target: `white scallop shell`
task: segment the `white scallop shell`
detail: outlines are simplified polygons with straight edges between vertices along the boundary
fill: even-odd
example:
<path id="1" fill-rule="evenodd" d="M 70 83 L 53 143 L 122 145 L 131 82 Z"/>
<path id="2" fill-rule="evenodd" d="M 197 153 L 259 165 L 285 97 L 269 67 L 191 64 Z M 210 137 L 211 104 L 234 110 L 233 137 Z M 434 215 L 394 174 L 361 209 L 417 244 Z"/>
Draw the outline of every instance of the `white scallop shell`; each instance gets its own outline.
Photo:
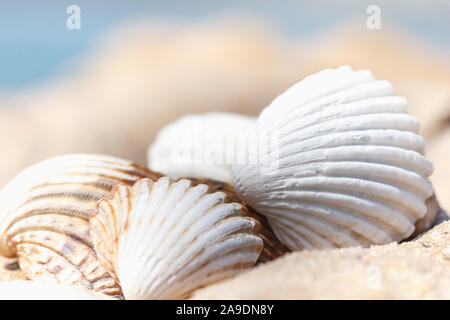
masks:
<path id="1" fill-rule="evenodd" d="M 407 113 L 407 101 L 403 98 L 395 96 L 391 84 L 386 81 L 376 81 L 369 70 L 353 71 L 348 65 L 334 70 L 328 69 L 306 78 L 275 99 L 262 113 L 258 119 L 258 154 L 249 156 L 254 163 L 232 166 L 232 178 L 236 191 L 243 200 L 267 217 L 277 236 L 291 249 L 366 246 L 405 239 L 414 232 L 416 222 L 427 214 L 426 202 L 433 194 L 432 186 L 427 177 L 433 172 L 432 164 L 425 158 L 425 140 L 418 134 L 419 122 Z"/>
<path id="2" fill-rule="evenodd" d="M 245 207 L 238 203 L 226 203 L 226 195 L 222 192 L 210 193 L 208 185 L 200 184 L 193 188 L 190 180 L 183 179 L 175 182 L 164 176 L 156 182 L 146 179 L 138 181 L 132 188 L 122 185 L 116 187 L 112 199 L 99 201 L 97 213 L 90 218 L 92 238 L 99 258 L 121 286 L 125 299 L 175 299 L 186 298 L 196 289 L 231 276 L 242 270 L 253 266 L 262 250 L 263 242 L 257 235 L 258 223 L 255 219 L 248 217 Z"/>
<path id="3" fill-rule="evenodd" d="M 258 235 L 263 241 L 264 247 L 258 259 L 257 264 L 267 262 L 278 258 L 291 251 L 291 250 L 284 245 L 275 235 L 266 218 L 251 207 L 246 205 L 248 216 L 259 221 Z M 200 184 L 207 184 L 211 192 L 219 191 L 225 193 L 231 202 L 238 202 L 244 205 L 237 195 L 232 185 L 222 182 L 204 179 L 191 179 L 193 186 Z"/>
<path id="4" fill-rule="evenodd" d="M 169 124 L 160 130 L 153 144 L 148 149 L 148 168 L 172 177 L 204 178 L 231 183 L 231 178 L 230 174 L 231 166 L 237 159 L 239 151 L 248 138 L 248 130 L 256 124 L 256 118 L 252 117 L 229 113 L 205 113 L 207 114 L 190 115 L 182 117 L 174 122 Z"/>
<path id="5" fill-rule="evenodd" d="M 106 156 L 74 154 L 45 160 L 25 170 L 11 181 L 0 193 L 0 252 L 7 256 L 17 255 L 21 269 L 30 280 L 50 280 L 65 284 L 79 284 L 91 289 L 110 294 L 119 294 L 118 287 L 97 259 L 89 233 L 89 217 L 95 210 L 97 201 L 101 198 L 108 197 L 116 184 L 121 183 L 132 185 L 139 179 L 145 177 L 159 178 L 159 176 L 126 160 Z"/>

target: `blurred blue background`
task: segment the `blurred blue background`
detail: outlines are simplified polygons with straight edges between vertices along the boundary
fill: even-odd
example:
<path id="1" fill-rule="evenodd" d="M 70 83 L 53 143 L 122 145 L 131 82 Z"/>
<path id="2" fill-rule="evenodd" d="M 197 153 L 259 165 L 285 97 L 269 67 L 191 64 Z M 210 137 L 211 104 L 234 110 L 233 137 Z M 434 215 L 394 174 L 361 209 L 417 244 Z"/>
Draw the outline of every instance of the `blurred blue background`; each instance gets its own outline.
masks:
<path id="1" fill-rule="evenodd" d="M 170 19 L 185 22 L 190 22 L 225 14 L 239 14 L 261 18 L 276 26 L 289 36 L 298 37 L 309 36 L 350 19 L 360 19 L 363 27 L 367 17 L 366 8 L 372 4 L 380 6 L 382 22 L 392 23 L 404 30 L 446 50 L 450 50 L 450 1 L 359 1 L 355 0 L 337 1 L 313 1 L 241 0 L 215 1 L 201 0 L 143 1 L 135 0 L 121 1 L 107 0 L 87 1 L 14 0 L 16 1 L 0 1 L 0 92 L 11 92 L 47 81 L 71 68 L 73 62 L 92 50 L 99 41 L 113 28 L 137 19 L 147 18 Z M 81 30 L 66 29 L 67 7 L 72 4 L 78 5 L 81 9 Z"/>

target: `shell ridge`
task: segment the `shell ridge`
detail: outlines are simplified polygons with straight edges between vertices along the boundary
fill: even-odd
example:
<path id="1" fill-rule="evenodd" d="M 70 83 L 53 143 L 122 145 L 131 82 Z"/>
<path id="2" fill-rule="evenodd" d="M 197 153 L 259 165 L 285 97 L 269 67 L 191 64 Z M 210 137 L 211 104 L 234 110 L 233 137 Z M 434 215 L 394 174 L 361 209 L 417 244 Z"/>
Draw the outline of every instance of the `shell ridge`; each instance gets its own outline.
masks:
<path id="1" fill-rule="evenodd" d="M 317 219 L 321 219 L 324 223 L 328 221 L 338 229 L 339 226 L 351 227 L 354 233 L 356 233 L 358 239 L 362 239 L 366 243 L 374 242 L 375 243 L 379 243 L 383 241 L 390 241 L 393 237 L 392 233 L 389 229 L 381 228 L 379 224 L 375 224 L 376 221 L 367 222 L 360 216 L 350 211 L 344 211 L 328 206 L 312 206 L 305 203 L 300 208 L 302 213 L 310 217 Z M 296 211 L 292 210 L 283 209 L 285 213 L 281 216 L 282 212 L 278 209 L 278 211 L 274 211 L 274 209 L 268 209 L 271 215 L 277 216 L 278 220 L 283 221 L 288 220 L 283 224 L 288 225 L 296 224 L 299 219 L 296 215 Z M 338 221 L 340 219 L 343 221 Z"/>
<path id="2" fill-rule="evenodd" d="M 191 281 L 199 281 L 200 283 L 198 289 L 208 284 L 208 281 L 217 281 L 227 277 L 232 276 L 237 268 L 247 268 L 251 266 L 255 258 L 255 254 L 253 248 L 241 247 L 243 248 L 239 250 L 240 254 L 235 254 L 237 250 L 232 250 L 225 254 L 222 261 L 226 265 L 219 268 L 217 267 L 218 261 L 213 261 L 207 262 L 199 266 L 198 269 L 187 275 L 179 281 L 175 281 L 179 278 L 172 279 L 168 279 L 168 281 L 172 280 L 173 285 L 172 292 L 179 288 L 183 288 Z M 200 269 L 206 270 L 207 273 L 202 280 L 198 280 L 198 270 L 202 270 Z M 162 287 L 159 291 L 164 290 Z M 230 273 L 226 272 L 230 270 Z"/>
<path id="3" fill-rule="evenodd" d="M 316 205 L 321 205 L 324 203 L 334 207 L 341 208 L 344 212 L 351 211 L 360 216 L 381 223 L 390 230 L 397 231 L 403 233 L 408 232 L 411 227 L 411 218 L 406 217 L 401 213 L 394 210 L 379 203 L 376 203 L 348 195 L 343 194 L 329 193 L 323 192 L 319 195 L 312 193 L 311 196 L 314 197 L 307 200 Z M 293 207 L 293 204 L 286 205 L 284 201 L 277 204 L 278 207 L 282 206 L 285 211 L 289 207 Z"/>
<path id="4" fill-rule="evenodd" d="M 202 201 L 209 189 L 208 185 L 200 184 L 189 189 L 188 193 L 184 195 L 183 200 L 178 203 L 174 211 L 177 214 L 174 214 L 178 219 L 174 221 L 174 225 L 171 231 L 175 233 L 179 233 L 179 237 L 180 237 L 185 233 L 181 233 L 181 231 L 184 230 L 184 226 L 190 226 L 189 221 L 185 221 L 193 215 L 192 211 L 197 209 L 197 213 L 200 214 L 201 210 Z M 156 245 L 155 237 L 150 239 L 153 240 L 151 247 L 153 250 Z M 188 202 L 188 207 L 183 208 L 185 201 Z M 176 242 L 179 238 L 174 238 L 173 241 Z"/>
<path id="5" fill-rule="evenodd" d="M 423 198 L 427 198 L 431 194 L 433 189 L 431 183 L 423 176 L 413 171 L 408 170 L 388 164 L 369 163 L 346 161 L 342 161 L 338 162 L 324 162 L 320 164 L 320 167 L 314 164 L 312 165 L 311 169 L 306 168 L 306 173 L 301 172 L 294 174 L 294 177 L 312 177 L 316 174 L 324 175 L 330 177 L 338 177 L 342 178 L 346 177 L 357 178 L 363 178 L 370 181 L 394 185 L 401 189 L 405 189 L 414 194 L 418 194 Z M 279 188 L 274 186 L 273 190 L 277 190 Z"/>
<path id="6" fill-rule="evenodd" d="M 32 243 L 22 243 L 19 247 L 18 254 L 19 262 L 21 269 L 25 271 L 30 276 L 26 277 L 34 281 L 36 275 L 40 279 L 40 274 L 34 270 L 36 267 L 36 261 L 32 258 L 37 254 L 33 253 L 33 246 L 37 246 L 45 251 L 49 254 L 55 255 L 58 259 L 63 260 L 56 265 L 60 265 L 62 263 L 66 265 L 65 274 L 63 275 L 57 275 L 54 273 L 48 272 L 43 278 L 48 280 L 57 281 L 62 276 L 68 277 L 66 283 L 79 283 L 86 287 L 90 289 L 92 288 L 85 278 L 83 278 L 77 267 L 73 265 L 66 259 L 57 255 L 51 250 Z M 43 262 L 37 259 L 37 263 L 41 263 Z M 52 268 L 52 265 L 49 265 L 48 268 Z"/>
<path id="7" fill-rule="evenodd" d="M 410 132 L 418 135 L 419 125 L 416 119 L 408 114 L 398 113 L 373 113 L 371 114 L 367 114 L 352 116 L 348 116 L 324 121 L 319 123 L 315 123 L 300 129 L 292 128 L 285 126 L 279 129 L 283 133 L 283 137 L 279 138 L 281 146 L 292 141 L 300 142 L 313 137 L 324 136 L 331 133 L 335 133 L 351 131 L 380 130 L 387 129 Z M 265 128 L 264 132 L 270 131 Z"/>
<path id="8" fill-rule="evenodd" d="M 293 223 L 297 226 L 301 225 L 302 229 L 314 230 L 320 237 L 325 239 L 331 243 L 335 246 L 340 246 L 347 245 L 357 246 L 358 242 L 355 240 L 355 236 L 346 230 L 341 228 L 336 228 L 340 225 L 334 221 L 330 219 L 324 219 L 324 217 L 316 217 L 303 211 L 304 215 L 305 214 L 302 218 L 294 220 L 288 220 L 283 218 L 279 218 L 280 222 L 284 222 L 284 224 Z M 360 239 L 365 237 L 357 237 Z"/>
<path id="9" fill-rule="evenodd" d="M 39 211 L 39 209 L 28 212 L 16 218 L 16 219 L 9 223 L 8 227 L 5 230 L 2 237 L 7 239 L 3 240 L 3 241 L 8 242 L 8 238 L 9 231 L 14 224 L 18 223 L 23 220 L 34 216 L 41 215 L 43 211 Z M 85 218 L 81 216 L 72 215 L 72 210 L 69 210 L 69 212 L 62 211 L 58 211 L 56 209 L 52 210 L 48 210 L 48 212 L 43 212 L 50 214 L 66 215 L 71 217 L 81 219 L 79 220 L 85 221 Z"/>
<path id="10" fill-rule="evenodd" d="M 55 232 L 42 229 L 32 235 L 30 231 L 22 234 L 20 243 L 26 243 L 33 244 L 42 248 L 45 248 L 54 252 L 55 254 L 64 258 L 79 269 L 87 279 L 91 278 L 91 275 L 95 277 L 95 272 L 99 270 L 102 276 L 107 273 L 101 268 L 99 264 L 89 264 L 93 260 L 95 261 L 96 257 L 95 252 L 88 247 L 77 247 L 78 241 L 74 239 L 70 238 L 70 240 L 63 240 L 60 233 L 55 233 Z M 53 242 L 48 241 L 53 238 Z"/>
<path id="11" fill-rule="evenodd" d="M 208 215 L 211 211 L 209 210 L 215 209 L 222 204 L 225 194 L 221 192 L 216 192 L 212 194 L 203 194 L 197 201 L 176 223 L 175 228 L 171 230 L 171 231 L 179 236 L 173 238 L 171 241 L 166 241 L 164 245 L 157 248 L 153 245 L 153 249 L 156 256 L 160 250 L 167 250 L 171 253 L 166 256 L 166 261 L 172 261 L 171 264 L 174 265 L 176 257 L 177 257 L 182 249 L 187 252 L 190 246 L 186 246 L 185 242 L 191 240 L 188 236 L 188 230 L 198 230 L 195 228 L 199 226 L 208 227 L 203 224 Z M 214 201 L 209 203 L 208 208 L 206 211 L 196 207 L 203 205 L 199 202 L 203 200 L 207 195 L 211 195 L 215 196 Z M 188 218 L 194 219 L 196 220 L 184 222 Z M 190 245 L 196 241 L 196 239 L 190 241 Z M 154 245 L 158 242 L 153 240 Z M 216 218 L 225 218 L 226 216 L 219 217 Z M 178 245 L 178 249 L 174 248 Z"/>
<path id="12" fill-rule="evenodd" d="M 112 238 L 110 233 L 106 231 L 111 229 L 113 225 L 111 221 L 113 215 L 99 215 L 98 212 L 99 208 L 102 208 L 103 211 L 112 212 L 114 210 L 110 202 L 102 199 L 97 204 L 97 210 L 91 217 L 95 224 L 99 227 L 104 231 L 101 235 L 100 239 L 102 242 L 106 242 L 111 245 L 104 248 L 111 254 L 114 250 L 115 246 L 114 245 L 116 239 Z"/>
<path id="13" fill-rule="evenodd" d="M 341 178 L 337 177 L 320 176 L 320 177 L 294 179 L 282 190 L 272 190 L 273 194 L 280 197 L 292 198 L 297 194 L 301 194 L 303 191 L 308 192 L 314 192 L 318 193 L 323 192 L 344 194 L 352 196 L 356 196 L 369 201 L 378 202 L 388 207 L 398 210 L 403 205 L 405 205 L 405 209 L 412 218 L 422 218 L 427 207 L 424 203 L 425 197 L 412 193 L 407 190 L 382 182 L 374 182 L 370 180 L 348 177 Z"/>
<path id="14" fill-rule="evenodd" d="M 340 170 L 346 166 L 352 166 L 366 164 L 372 169 L 376 165 L 373 163 L 356 163 L 343 161 L 342 166 L 336 166 L 337 163 L 323 163 L 323 166 L 319 169 L 315 167 L 293 175 L 290 182 L 285 184 L 283 180 L 274 181 L 273 192 L 280 192 L 285 189 L 288 191 L 300 185 L 305 180 L 311 180 L 318 176 L 330 179 L 346 179 L 363 180 L 372 183 L 387 185 L 407 192 L 414 195 L 418 198 L 422 200 L 429 197 L 433 190 L 431 184 L 422 176 L 411 171 L 407 171 L 398 167 L 390 167 L 396 170 L 401 170 L 401 173 L 405 179 L 400 179 L 400 176 L 395 176 L 395 172 L 386 165 L 380 165 L 381 168 L 388 171 L 383 176 L 378 169 L 372 172 L 361 170 L 360 172 L 350 169 L 344 171 Z M 419 188 L 416 184 L 420 184 L 424 185 Z M 291 178 L 287 175 L 285 179 Z M 323 188 L 319 186 L 317 188 Z"/>
<path id="15" fill-rule="evenodd" d="M 407 104 L 405 99 L 394 96 L 389 97 L 378 97 L 346 103 L 342 103 L 333 106 L 323 107 L 319 110 L 315 105 L 312 105 L 314 112 L 289 117 L 289 121 L 281 122 L 279 121 L 274 124 L 278 127 L 281 128 L 286 126 L 295 125 L 295 129 L 286 132 L 286 134 L 291 134 L 295 131 L 299 131 L 314 125 L 320 124 L 339 119 L 343 121 L 348 117 L 357 118 L 355 117 L 366 115 L 393 114 L 407 114 Z M 379 106 L 380 102 L 385 103 L 381 106 Z"/>
<path id="16" fill-rule="evenodd" d="M 100 200 L 97 205 L 97 208 L 102 208 L 102 210 L 98 209 L 96 213 L 91 216 L 90 221 L 91 228 L 99 228 L 104 231 L 95 233 L 90 232 L 91 237 L 95 248 L 95 251 L 101 262 L 106 269 L 112 276 L 119 285 L 120 283 L 118 280 L 117 275 L 114 271 L 114 267 L 118 261 L 113 261 L 112 257 L 113 257 L 116 250 L 115 244 L 116 242 L 113 234 L 111 234 L 106 230 L 111 230 L 111 223 L 107 220 L 109 219 L 108 215 L 100 214 L 100 212 L 104 212 L 105 208 L 108 208 L 108 210 L 112 210 L 111 204 L 105 200 Z M 105 242 L 108 245 L 104 245 Z"/>
<path id="17" fill-rule="evenodd" d="M 306 83 L 302 81 L 290 88 L 285 92 L 274 99 L 270 105 L 271 106 L 282 110 L 284 114 L 287 114 L 293 110 L 300 108 L 305 104 L 310 102 L 349 88 L 355 87 L 356 85 L 375 81 L 371 75 L 366 77 L 361 76 L 364 72 L 359 71 L 357 72 L 353 72 L 351 76 L 341 81 L 331 81 L 336 78 L 329 79 L 328 77 L 320 86 L 316 86 L 314 82 L 309 84 L 307 79 Z M 265 108 L 259 117 L 264 119 L 270 109 Z M 293 96 L 300 99 L 292 106 L 292 100 Z M 337 71 L 335 74 L 339 74 Z"/>
<path id="18" fill-rule="evenodd" d="M 169 232 L 173 232 L 179 235 L 171 241 L 167 241 L 162 245 L 154 249 L 155 255 L 159 253 L 159 251 L 169 251 L 175 253 L 178 251 L 174 251 L 176 245 L 182 243 L 184 244 L 189 238 L 186 241 L 187 234 L 187 229 L 193 230 L 197 230 L 196 228 L 204 227 L 204 232 L 208 231 L 211 225 L 206 225 L 207 215 L 214 215 L 215 211 L 221 208 L 232 208 L 232 206 L 227 206 L 230 205 L 225 203 L 221 203 L 219 198 L 219 203 L 205 211 L 202 215 L 198 220 L 194 221 L 190 224 L 184 224 L 182 218 L 182 216 L 178 223 L 173 224 L 172 228 L 167 231 Z M 220 219 L 227 219 L 231 215 L 236 215 L 235 211 L 229 210 L 227 212 L 221 215 L 217 214 L 216 217 L 211 218 L 212 220 L 216 219 L 213 225 Z M 185 228 L 181 233 L 181 228 L 183 228 L 183 225 L 188 226 L 188 228 Z M 154 241 L 154 243 L 159 243 L 159 241 Z M 185 214 L 188 215 L 189 211 Z M 179 227 L 177 230 L 177 225 Z M 191 240 L 195 241 L 196 239 Z M 186 248 L 183 249 L 186 250 Z"/>
<path id="19" fill-rule="evenodd" d="M 30 202 L 44 198 L 70 199 L 82 201 L 87 201 L 98 200 L 108 195 L 104 193 L 96 193 L 88 191 L 82 190 L 73 190 L 71 191 L 54 191 L 42 194 L 31 196 L 28 201 Z M 28 204 L 26 202 L 23 204 Z"/>
<path id="20" fill-rule="evenodd" d="M 114 180 L 119 182 L 128 184 L 131 182 L 136 181 L 136 177 L 137 178 L 143 177 L 133 174 L 129 174 L 125 172 L 119 171 L 114 171 L 113 168 L 106 169 L 101 167 L 91 166 L 78 166 L 74 165 L 71 167 L 51 168 L 55 176 L 59 175 L 63 177 L 67 175 L 71 176 L 76 175 L 81 177 L 85 176 L 87 179 L 93 175 L 106 179 L 110 180 Z M 86 170 L 79 170 L 84 169 Z"/>
<path id="21" fill-rule="evenodd" d="M 279 162 L 282 170 L 299 163 L 295 161 L 298 157 L 303 161 L 299 162 L 303 165 L 304 164 L 322 162 L 332 159 L 332 162 L 346 161 L 361 162 L 368 162 L 380 164 L 386 164 L 402 168 L 411 171 L 415 169 L 424 177 L 429 176 L 433 170 L 433 166 L 425 157 L 414 151 L 389 146 L 355 145 L 350 146 L 343 146 L 321 149 L 317 149 L 303 153 L 302 155 L 289 156 Z M 382 151 L 383 159 L 378 157 Z M 276 171 L 281 169 L 272 169 Z"/>
<path id="22" fill-rule="evenodd" d="M 322 149 L 333 147 L 342 146 L 342 144 L 349 145 L 378 145 L 391 146 L 414 151 L 424 155 L 424 152 L 426 144 L 425 140 L 419 135 L 406 131 L 387 129 L 368 129 L 364 130 L 354 130 L 324 134 L 320 134 L 315 136 L 311 136 L 302 140 L 295 140 L 289 147 L 290 152 L 285 151 L 284 155 L 292 155 L 296 152 L 302 152 L 311 151 L 319 147 Z"/>
<path id="23" fill-rule="evenodd" d="M 170 265 L 167 270 L 175 273 L 191 262 L 195 257 L 199 256 L 202 252 L 198 251 L 198 246 L 204 238 L 212 237 L 214 233 L 219 231 L 224 227 L 229 226 L 232 217 L 228 216 L 224 216 L 223 221 L 216 221 L 212 224 L 207 226 L 202 234 L 200 234 L 195 238 L 190 241 L 189 245 L 183 246 L 185 250 L 178 250 L 173 253 L 172 257 L 168 260 L 172 261 Z M 247 232 L 255 228 L 255 222 L 253 218 L 249 218 L 244 220 L 242 219 L 237 220 L 237 222 L 241 222 L 241 224 L 228 231 L 221 231 L 220 233 L 223 238 L 234 235 L 235 234 L 247 230 Z M 210 244 L 201 250 L 205 250 L 211 246 L 213 246 L 220 242 L 222 238 L 218 239 L 214 242 L 206 241 Z M 178 261 L 185 259 L 187 262 L 183 265 L 179 265 Z M 186 256 L 191 256 L 187 261 L 185 258 Z M 174 269 L 177 265 L 179 269 Z"/>
<path id="24" fill-rule="evenodd" d="M 180 216 L 184 213 L 180 209 L 176 209 L 182 206 L 181 200 L 182 202 L 185 197 L 187 192 L 192 185 L 190 180 L 186 179 L 182 179 L 173 184 L 172 192 L 175 188 L 179 189 L 180 187 L 183 192 L 178 195 L 171 208 L 172 212 L 172 216 L 173 218 L 171 223 L 166 223 L 162 229 L 161 227 L 161 235 L 168 234 L 172 232 L 177 225 L 178 221 L 181 217 Z M 162 251 L 162 246 L 158 246 L 156 249 L 155 254 L 161 249 Z M 195 202 L 190 204 L 189 211 L 195 204 Z M 153 243 L 158 243 L 160 242 L 155 240 Z M 173 247 L 171 246 L 168 248 L 170 249 Z"/>
<path id="25" fill-rule="evenodd" d="M 70 186 L 74 187 L 74 186 L 82 184 L 86 186 L 90 186 L 94 188 L 97 188 L 104 191 L 109 191 L 113 188 L 114 184 L 109 184 L 109 181 L 105 179 L 103 181 L 97 178 L 83 179 L 76 179 L 80 177 L 73 173 L 73 181 L 67 181 L 67 178 L 71 176 L 66 174 L 62 177 L 57 177 L 60 179 L 53 178 L 53 180 L 49 182 L 44 182 L 36 185 L 30 188 L 30 192 L 33 192 L 42 189 L 54 187 L 58 187 L 58 188 L 66 186 Z"/>
<path id="26" fill-rule="evenodd" d="M 294 225 L 301 232 L 297 232 L 292 225 L 282 223 L 282 221 L 277 221 L 277 224 L 273 224 L 275 227 L 274 232 L 279 239 L 284 243 L 289 246 L 294 247 L 299 243 L 306 249 L 321 248 L 332 248 L 331 243 L 327 240 L 323 239 L 323 237 L 313 233 L 302 225 Z M 281 234 L 275 226 L 283 225 L 283 231 Z"/>
<path id="27" fill-rule="evenodd" d="M 148 250 L 155 250 L 155 247 L 158 248 L 159 242 L 157 237 L 161 229 L 161 224 L 166 224 L 168 220 L 163 217 L 163 220 L 159 222 L 158 228 L 151 228 L 147 234 L 147 238 L 150 243 Z M 195 205 L 201 196 L 207 190 L 201 190 L 201 188 L 197 188 L 192 192 L 187 195 L 185 190 L 182 195 L 182 199 L 187 201 L 192 200 L 191 207 Z M 150 219 L 148 219 L 147 225 L 157 224 L 155 217 L 158 213 L 155 211 L 150 209 L 149 205 L 145 210 L 149 213 Z M 179 217 L 182 213 L 182 212 L 178 206 L 182 206 L 179 200 L 175 205 L 174 212 L 178 213 L 172 215 Z M 152 199 L 149 195 L 146 202 L 149 203 Z M 182 181 L 180 185 L 186 184 L 186 181 Z M 176 185 L 179 186 L 181 182 L 175 182 Z M 177 225 L 178 221 L 173 221 L 174 225 Z M 155 255 L 159 252 L 156 248 Z M 189 182 L 187 189 L 189 189 L 190 181 Z M 136 237 L 137 240 L 141 237 Z M 195 193 L 199 191 L 201 193 Z M 146 230 L 143 227 L 142 230 Z M 166 190 L 169 192 L 169 189 Z M 190 199 L 189 197 L 193 197 Z"/>
<path id="28" fill-rule="evenodd" d="M 219 250 L 215 247 L 218 243 L 222 244 L 228 242 L 232 240 L 239 235 L 251 237 L 257 239 L 259 238 L 254 236 L 250 236 L 246 233 L 236 233 L 227 236 L 220 240 L 211 244 L 204 248 L 203 248 L 201 252 L 197 252 L 194 256 L 191 256 L 189 261 L 182 265 L 177 269 L 173 270 L 166 274 L 165 278 L 157 278 L 158 282 L 156 282 L 151 286 L 151 290 L 158 290 L 157 288 L 158 284 L 162 283 L 163 284 L 172 282 L 176 283 L 174 288 L 175 290 L 177 286 L 181 286 L 183 281 L 175 281 L 183 276 L 185 282 L 190 281 L 190 277 L 194 277 L 201 270 L 205 268 L 209 264 L 217 264 L 218 262 L 214 260 L 204 261 L 208 259 L 208 255 L 204 252 L 212 249 Z M 221 263 L 223 263 L 223 260 L 230 254 L 234 252 L 242 252 L 241 250 L 247 248 L 244 246 L 234 245 L 233 247 L 226 249 L 222 253 L 222 259 Z M 189 263 L 195 259 L 197 259 L 200 261 L 193 265 Z M 251 261 L 258 257 L 254 257 L 249 259 Z M 259 243 L 262 248 L 262 242 L 260 239 Z M 246 244 L 247 246 L 251 246 L 251 244 Z M 197 258 L 201 257 L 204 259 L 199 259 Z M 154 292 L 158 295 L 158 291 Z M 191 268 L 186 268 L 187 265 Z M 210 253 L 211 256 L 215 254 Z M 159 287 L 160 290 L 164 288 Z M 227 265 L 232 268 L 233 264 L 231 266 Z M 255 241 L 254 245 L 258 241 Z M 223 249 L 222 247 L 219 249 Z"/>
<path id="29" fill-rule="evenodd" d="M 21 244 L 29 245 L 33 245 L 37 246 L 42 247 L 53 252 L 54 254 L 63 259 L 70 265 L 79 272 L 80 276 L 88 283 L 87 276 L 80 270 L 80 266 L 73 264 L 72 261 L 62 254 L 61 255 L 58 251 L 51 247 L 39 242 L 31 241 L 22 241 Z M 92 288 L 92 284 L 88 284 L 88 288 Z"/>
<path id="30" fill-rule="evenodd" d="M 180 209 L 176 210 L 177 207 L 186 194 L 186 192 L 191 185 L 191 181 L 187 179 L 183 179 L 185 180 L 180 180 L 170 185 L 166 193 L 166 197 L 164 203 L 160 207 L 161 210 L 164 209 L 164 215 L 167 215 L 167 212 L 172 212 L 176 211 L 179 215 L 183 215 Z M 148 249 L 154 250 L 154 254 L 158 255 L 159 251 L 163 249 L 162 246 L 155 246 L 161 242 L 161 237 L 163 237 L 171 232 L 176 227 L 179 222 L 175 217 L 178 217 L 181 221 L 182 217 L 172 214 L 171 220 L 164 219 L 158 227 L 157 227 L 155 232 L 150 239 L 154 245 Z M 196 205 L 200 198 L 196 202 L 191 204 L 191 207 L 186 211 L 188 212 L 192 207 Z M 182 192 L 177 194 L 179 188 L 181 188 Z"/>
<path id="31" fill-rule="evenodd" d="M 33 227 L 23 228 L 12 234 L 8 235 L 9 238 L 12 239 L 18 235 L 23 233 L 26 231 L 41 231 L 39 230 L 57 233 L 61 234 L 65 234 L 63 230 L 59 230 L 51 227 L 41 226 L 36 226 L 38 227 Z M 70 237 L 75 241 L 79 242 L 81 244 L 85 245 L 89 250 L 90 251 L 94 253 L 90 239 L 84 239 L 77 234 L 75 233 L 69 233 Z"/>
<path id="32" fill-rule="evenodd" d="M 378 80 L 376 81 L 370 82 L 358 85 L 330 95 L 325 96 L 319 99 L 312 101 L 306 105 L 310 108 L 309 112 L 313 112 L 316 110 L 312 107 L 322 106 L 327 107 L 337 104 L 348 104 L 362 99 L 362 97 L 366 98 L 375 98 L 379 97 L 392 96 L 394 95 L 394 91 L 391 85 L 388 81 L 382 81 Z M 302 106 L 298 106 L 293 112 L 298 116 L 302 116 L 308 114 L 308 109 L 305 110 Z M 289 113 L 284 115 L 280 118 L 281 123 L 286 117 L 287 119 L 291 116 Z"/>

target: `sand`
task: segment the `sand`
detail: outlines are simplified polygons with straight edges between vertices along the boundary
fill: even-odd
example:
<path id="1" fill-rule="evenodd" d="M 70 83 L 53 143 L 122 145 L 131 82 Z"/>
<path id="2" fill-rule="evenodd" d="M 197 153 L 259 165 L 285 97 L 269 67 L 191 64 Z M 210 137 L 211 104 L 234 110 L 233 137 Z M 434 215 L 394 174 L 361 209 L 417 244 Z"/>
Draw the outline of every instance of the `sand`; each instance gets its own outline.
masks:
<path id="1" fill-rule="evenodd" d="M 400 244 L 394 243 L 382 246 L 374 246 L 368 249 L 356 248 L 338 249 L 332 250 L 295 252 L 256 268 L 231 280 L 202 289 L 195 294 L 194 299 L 450 299 L 450 221 L 447 221 L 429 231 L 417 240 Z"/>

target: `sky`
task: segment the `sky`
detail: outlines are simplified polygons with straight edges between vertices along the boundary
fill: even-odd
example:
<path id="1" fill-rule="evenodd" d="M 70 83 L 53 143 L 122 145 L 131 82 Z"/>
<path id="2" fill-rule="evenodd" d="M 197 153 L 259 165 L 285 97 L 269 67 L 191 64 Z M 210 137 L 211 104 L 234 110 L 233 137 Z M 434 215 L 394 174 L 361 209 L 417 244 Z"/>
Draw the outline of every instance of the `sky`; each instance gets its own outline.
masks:
<path id="1" fill-rule="evenodd" d="M 81 1 L 27 0 L 16 0 L 12 1 L 0 0 L 0 91 L 13 91 L 23 89 L 50 80 L 66 71 L 71 62 L 92 51 L 101 40 L 112 28 L 142 19 L 163 19 L 178 20 L 186 23 L 200 21 L 217 15 L 234 14 L 248 15 L 268 21 L 286 35 L 294 37 L 311 36 L 355 17 L 366 19 L 366 8 L 370 5 L 379 5 L 383 21 L 387 21 L 439 47 L 450 50 L 450 0 L 433 0 L 429 1 L 405 0 L 388 1 L 344 0 L 339 1 L 325 0 L 320 1 L 278 0 L 189 0 L 163 0 L 153 1 L 129 0 L 125 1 L 113 0 Z M 69 30 L 66 26 L 66 21 L 69 16 L 66 11 L 69 5 L 78 5 L 81 11 L 81 30 Z"/>

